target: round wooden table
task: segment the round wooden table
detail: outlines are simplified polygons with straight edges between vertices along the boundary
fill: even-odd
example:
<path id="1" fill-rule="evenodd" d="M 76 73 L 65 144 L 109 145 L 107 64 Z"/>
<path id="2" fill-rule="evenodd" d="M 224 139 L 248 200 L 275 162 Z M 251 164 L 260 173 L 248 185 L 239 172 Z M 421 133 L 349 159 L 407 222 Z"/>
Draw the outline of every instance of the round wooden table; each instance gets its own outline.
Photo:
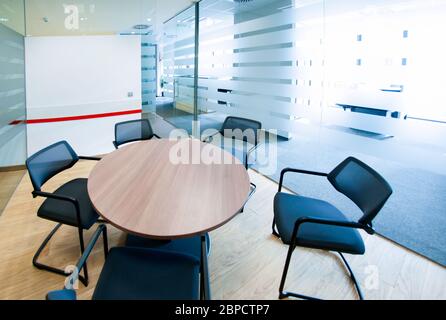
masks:
<path id="1" fill-rule="evenodd" d="M 201 240 L 200 283 L 200 294 L 203 299 L 210 299 L 209 279 L 208 275 L 206 233 L 221 226 L 233 218 L 244 206 L 250 191 L 250 180 L 244 165 L 230 154 L 210 144 L 205 144 L 195 139 L 169 140 L 157 140 L 153 139 L 128 145 L 104 157 L 91 172 L 88 181 L 88 192 L 95 210 L 109 223 L 126 232 L 147 238 L 172 240 L 200 235 Z"/>
<path id="2" fill-rule="evenodd" d="M 99 214 L 112 225 L 131 234 L 154 239 L 176 239 L 200 235 L 218 228 L 233 218 L 243 207 L 250 191 L 250 181 L 246 170 L 241 162 L 225 151 L 212 145 L 203 143 L 194 139 L 172 140 L 159 140 L 153 139 L 128 145 L 104 157 L 93 169 L 88 180 L 88 192 L 93 205 Z"/>

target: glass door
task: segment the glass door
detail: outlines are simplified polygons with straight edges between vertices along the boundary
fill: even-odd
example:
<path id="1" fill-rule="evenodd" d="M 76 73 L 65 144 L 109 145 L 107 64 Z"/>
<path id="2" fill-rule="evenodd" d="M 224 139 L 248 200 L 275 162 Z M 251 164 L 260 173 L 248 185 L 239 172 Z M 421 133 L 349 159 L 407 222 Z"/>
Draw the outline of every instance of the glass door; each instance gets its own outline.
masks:
<path id="1" fill-rule="evenodd" d="M 163 66 L 163 75 L 161 80 L 163 93 L 162 102 L 157 104 L 157 114 L 176 127 L 186 130 L 189 134 L 193 134 L 195 126 L 194 124 L 197 119 L 196 96 L 196 72 L 195 68 L 196 60 L 196 7 L 199 4 L 191 6 L 164 23 L 163 45 L 161 49 L 161 59 Z"/>

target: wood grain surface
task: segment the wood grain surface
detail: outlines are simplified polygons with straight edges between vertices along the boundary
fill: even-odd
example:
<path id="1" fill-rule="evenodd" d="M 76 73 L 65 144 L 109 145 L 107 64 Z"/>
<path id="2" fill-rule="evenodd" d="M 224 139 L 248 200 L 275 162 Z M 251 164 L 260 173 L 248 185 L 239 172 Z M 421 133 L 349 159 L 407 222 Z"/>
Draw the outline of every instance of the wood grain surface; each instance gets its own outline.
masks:
<path id="1" fill-rule="evenodd" d="M 216 147 L 193 139 L 171 140 L 164 139 L 160 140 L 155 139 L 129 145 L 106 156 L 95 166 L 89 177 L 88 190 L 92 203 L 101 216 L 116 227 L 130 233 L 154 239 L 172 239 L 193 236 L 216 229 L 232 219 L 244 205 L 250 189 L 248 174 L 242 164 L 228 153 Z"/>

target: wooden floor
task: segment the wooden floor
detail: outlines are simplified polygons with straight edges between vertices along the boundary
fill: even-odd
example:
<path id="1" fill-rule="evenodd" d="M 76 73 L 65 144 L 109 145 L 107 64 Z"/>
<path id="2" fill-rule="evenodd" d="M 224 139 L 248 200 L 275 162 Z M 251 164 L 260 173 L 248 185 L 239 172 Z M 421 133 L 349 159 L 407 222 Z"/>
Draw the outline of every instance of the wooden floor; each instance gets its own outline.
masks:
<path id="1" fill-rule="evenodd" d="M 20 182 L 25 173 L 25 170 L 18 170 L 16 171 L 12 171 L 0 172 L 0 216 Z"/>
<path id="2" fill-rule="evenodd" d="M 275 183 L 254 172 L 250 172 L 251 178 L 259 187 L 244 212 L 229 223 L 211 234 L 212 240 L 212 250 L 209 263 L 213 299 L 277 299 L 279 282 L 288 247 L 271 235 L 272 206 L 277 187 Z M 54 227 L 54 223 L 37 218 L 36 212 L 42 200 L 31 198 L 32 187 L 27 174 L 23 179 L 0 219 L 0 299 L 44 299 L 47 291 L 63 288 L 64 277 L 35 269 L 31 264 L 32 256 L 49 231 Z M 361 284 L 366 299 L 446 299 L 446 270 L 439 266 L 378 236 L 363 235 L 368 252 L 363 256 L 347 256 Z M 297 248 L 293 257 L 286 288 L 292 291 L 328 299 L 356 299 L 355 291 L 338 256 L 320 251 Z M 43 261 L 61 267 L 75 264 L 79 254 L 77 231 L 70 227 L 63 227 L 41 256 Z M 81 284 L 78 292 L 80 299 L 90 299 L 103 262 L 102 248 L 99 244 L 88 262 L 92 283 L 85 289 Z M 57 176 L 44 189 L 50 191 L 71 178 L 87 176 L 95 162 L 80 162 L 73 168 Z M 121 245 L 126 235 L 109 226 L 110 246 Z M 93 227 L 87 237 L 93 232 Z"/>

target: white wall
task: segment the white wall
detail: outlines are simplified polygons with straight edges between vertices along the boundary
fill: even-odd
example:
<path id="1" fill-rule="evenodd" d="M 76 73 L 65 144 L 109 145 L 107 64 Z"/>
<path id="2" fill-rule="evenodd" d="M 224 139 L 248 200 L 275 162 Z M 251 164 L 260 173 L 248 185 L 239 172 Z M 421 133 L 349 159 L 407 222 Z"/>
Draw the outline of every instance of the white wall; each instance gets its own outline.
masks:
<path id="1" fill-rule="evenodd" d="M 28 126 L 28 156 L 52 143 L 61 140 L 67 140 L 75 149 L 78 154 L 88 155 L 101 154 L 113 150 L 112 142 L 114 138 L 114 124 L 117 122 L 140 118 L 140 114 L 92 119 L 59 122 L 31 123 L 33 120 L 58 118 L 117 112 L 141 109 L 141 40 L 139 36 L 76 36 L 72 37 L 29 37 L 25 39 L 26 53 L 26 66 L 27 118 L 31 122 Z M 134 95 L 129 98 L 129 92 Z"/>

